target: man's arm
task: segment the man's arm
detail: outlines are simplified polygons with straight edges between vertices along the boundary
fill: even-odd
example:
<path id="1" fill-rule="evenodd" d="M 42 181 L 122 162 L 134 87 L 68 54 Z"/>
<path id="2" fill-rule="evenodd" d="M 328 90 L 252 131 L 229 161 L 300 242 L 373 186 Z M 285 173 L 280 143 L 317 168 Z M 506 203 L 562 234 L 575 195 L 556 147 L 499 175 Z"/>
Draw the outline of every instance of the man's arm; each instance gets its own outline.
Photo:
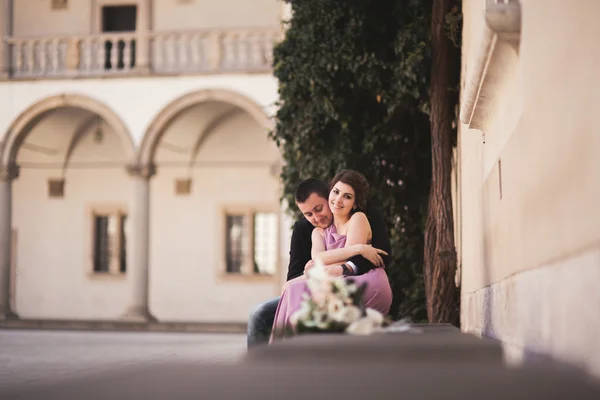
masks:
<path id="1" fill-rule="evenodd" d="M 305 265 L 311 258 L 311 235 L 314 227 L 305 219 L 303 219 L 296 222 L 293 229 L 290 247 L 290 262 L 288 268 L 287 281 L 303 275 Z"/>
<path id="2" fill-rule="evenodd" d="M 384 264 L 388 266 L 391 260 L 391 245 L 388 232 L 385 224 L 375 207 L 370 207 L 367 217 L 371 226 L 372 236 L 372 247 L 383 250 L 387 253 L 387 255 L 381 254 Z M 347 260 L 356 266 L 356 275 L 361 275 L 376 267 L 376 266 L 362 256 L 358 255 Z"/>

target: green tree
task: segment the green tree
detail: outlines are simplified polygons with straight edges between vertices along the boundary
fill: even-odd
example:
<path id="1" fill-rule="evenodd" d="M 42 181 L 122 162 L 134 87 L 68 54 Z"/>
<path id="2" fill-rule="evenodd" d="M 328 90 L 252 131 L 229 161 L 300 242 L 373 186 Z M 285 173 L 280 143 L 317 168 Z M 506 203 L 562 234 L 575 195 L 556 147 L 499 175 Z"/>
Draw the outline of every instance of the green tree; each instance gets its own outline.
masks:
<path id="1" fill-rule="evenodd" d="M 284 189 L 283 198 L 293 205 L 293 190 L 299 181 L 309 176 L 329 180 L 339 169 L 348 168 L 363 172 L 371 184 L 371 193 L 386 220 L 392 244 L 393 262 L 387 270 L 394 293 L 391 317 L 410 316 L 416 321 L 427 318 L 423 276 L 424 241 L 423 236 L 431 179 L 431 150 L 428 94 L 431 64 L 430 36 L 432 0 L 305 0 L 292 2 L 293 18 L 287 24 L 286 38 L 274 48 L 274 74 L 279 81 L 279 102 L 275 129 L 270 135 L 280 148 L 286 163 L 281 173 Z"/>

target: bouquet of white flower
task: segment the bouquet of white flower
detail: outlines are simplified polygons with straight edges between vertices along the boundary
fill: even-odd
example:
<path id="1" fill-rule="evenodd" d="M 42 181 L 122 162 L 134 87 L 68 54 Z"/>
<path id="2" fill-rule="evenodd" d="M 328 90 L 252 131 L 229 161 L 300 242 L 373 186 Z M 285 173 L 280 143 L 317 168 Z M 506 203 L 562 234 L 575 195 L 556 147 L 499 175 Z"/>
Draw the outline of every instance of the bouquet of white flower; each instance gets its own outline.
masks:
<path id="1" fill-rule="evenodd" d="M 290 318 L 294 334 L 311 333 L 340 333 L 344 332 L 357 335 L 368 335 L 388 322 L 380 312 L 364 306 L 364 297 L 365 286 L 358 287 L 350 280 L 346 281 L 343 277 L 332 277 L 325 270 L 323 264 L 317 261 L 314 266 L 308 273 L 307 284 L 310 291 L 310 295 L 306 293 L 299 309 Z"/>

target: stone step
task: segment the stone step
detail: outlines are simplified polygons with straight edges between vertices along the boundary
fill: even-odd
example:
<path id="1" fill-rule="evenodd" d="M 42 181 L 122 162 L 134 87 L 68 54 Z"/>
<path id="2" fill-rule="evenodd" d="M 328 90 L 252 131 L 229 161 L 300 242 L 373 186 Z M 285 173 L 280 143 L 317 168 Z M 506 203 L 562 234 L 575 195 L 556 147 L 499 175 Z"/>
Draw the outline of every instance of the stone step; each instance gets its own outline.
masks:
<path id="1" fill-rule="evenodd" d="M 0 329 L 64 330 L 87 331 L 115 331 L 182 332 L 205 333 L 245 333 L 247 326 L 245 323 L 217 323 L 157 322 L 144 322 L 92 320 L 62 320 L 40 319 L 8 319 L 6 320 L 0 320 Z"/>

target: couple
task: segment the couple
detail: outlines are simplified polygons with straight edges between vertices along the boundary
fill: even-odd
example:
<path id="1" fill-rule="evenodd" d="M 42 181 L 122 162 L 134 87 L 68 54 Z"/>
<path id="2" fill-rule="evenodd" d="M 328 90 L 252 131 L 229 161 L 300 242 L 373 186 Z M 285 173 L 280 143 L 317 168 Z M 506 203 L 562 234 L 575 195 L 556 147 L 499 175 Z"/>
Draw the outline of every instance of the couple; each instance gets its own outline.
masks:
<path id="1" fill-rule="evenodd" d="M 322 260 L 330 274 L 336 276 L 344 275 L 355 281 L 357 285 L 367 284 L 365 295 L 366 306 L 374 308 L 385 315 L 390 309 L 392 294 L 388 279 L 383 267 L 389 263 L 390 244 L 389 237 L 384 224 L 374 207 L 367 206 L 368 184 L 364 176 L 355 171 L 343 170 L 338 173 L 329 188 L 324 182 L 314 179 L 307 179 L 298 186 L 295 192 L 295 202 L 305 217 L 295 223 L 292 234 L 287 281 L 284 286 L 282 296 L 272 299 L 257 306 L 250 315 L 248 326 L 248 347 L 278 339 L 282 338 L 290 317 L 299 307 L 303 292 L 308 291 L 306 283 L 306 273 L 313 265 L 313 258 L 318 257 Z"/>

